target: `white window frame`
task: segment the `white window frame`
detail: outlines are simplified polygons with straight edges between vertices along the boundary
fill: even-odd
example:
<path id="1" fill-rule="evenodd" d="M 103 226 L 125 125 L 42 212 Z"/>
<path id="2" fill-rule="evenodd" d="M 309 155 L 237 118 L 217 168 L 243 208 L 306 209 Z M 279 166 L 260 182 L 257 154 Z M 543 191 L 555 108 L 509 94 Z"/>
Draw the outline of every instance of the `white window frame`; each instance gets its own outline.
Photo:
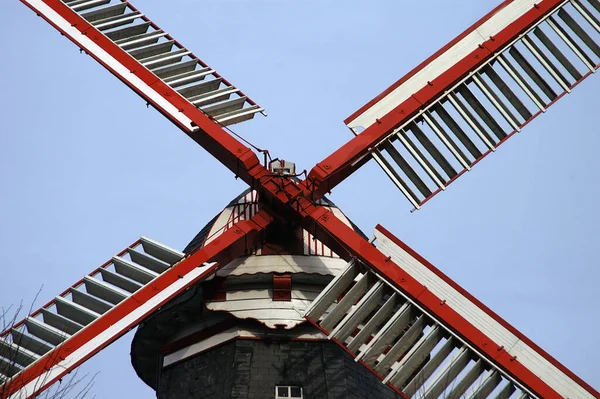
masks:
<path id="1" fill-rule="evenodd" d="M 303 399 L 303 388 L 299 386 L 295 386 L 277 385 L 275 388 L 275 399 Z M 296 388 L 300 389 L 300 396 L 291 396 L 291 390 L 292 388 Z M 280 388 L 286 388 L 288 396 L 279 396 L 279 392 Z"/>

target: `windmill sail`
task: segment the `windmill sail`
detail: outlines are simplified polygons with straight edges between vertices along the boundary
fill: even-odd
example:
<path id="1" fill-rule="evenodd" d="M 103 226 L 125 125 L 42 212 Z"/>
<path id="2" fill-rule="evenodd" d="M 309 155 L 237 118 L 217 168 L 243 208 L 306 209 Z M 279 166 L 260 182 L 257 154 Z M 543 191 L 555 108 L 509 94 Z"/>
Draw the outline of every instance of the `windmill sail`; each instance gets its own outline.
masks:
<path id="1" fill-rule="evenodd" d="M 423 63 L 345 120 L 346 125 L 357 135 L 352 141 L 325 160 L 311 173 L 316 182 L 328 190 L 341 181 L 369 155 L 375 160 L 416 209 L 442 190 L 541 113 L 598 69 L 600 61 L 600 0 L 541 0 L 515 0 L 505 2 Z"/>
<path id="2" fill-rule="evenodd" d="M 201 250 L 187 255 L 150 239 L 142 237 L 110 260 L 90 273 L 38 310 L 0 334 L 0 397 L 25 399 L 35 396 L 134 327 L 159 308 L 192 285 L 214 275 L 217 270 L 237 256 L 244 254 L 249 246 L 253 248 L 255 243 L 262 240 L 262 231 L 270 219 L 263 211 L 251 219 L 235 224 L 240 228 L 227 231 Z"/>
<path id="3" fill-rule="evenodd" d="M 158 26 L 127 1 L 113 0 L 20 0 L 132 89 L 229 169 L 249 184 L 254 180 L 247 170 L 261 164 L 258 157 L 247 147 L 222 128 L 225 126 L 251 119 L 258 113 L 264 114 L 264 110 L 241 91 Z M 257 168 L 258 173 L 265 168 Z"/>
<path id="4" fill-rule="evenodd" d="M 378 249 L 400 268 L 390 274 L 381 273 L 354 260 L 323 290 L 306 312 L 305 317 L 355 357 L 354 358 L 381 378 L 382 382 L 409 398 L 522 398 L 569 398 L 588 399 L 599 398 L 600 394 L 524 336 L 386 230 L 379 226 L 374 230 Z M 414 282 L 395 278 L 401 268 L 413 278 Z"/>
<path id="5" fill-rule="evenodd" d="M 242 92 L 154 23 L 130 3 L 118 0 L 65 0 L 61 1 L 21 0 L 44 18 L 175 123 L 191 131 L 193 118 L 191 114 L 186 115 L 184 104 L 198 108 L 221 125 L 229 125 L 253 118 L 255 114 L 265 111 Z"/>

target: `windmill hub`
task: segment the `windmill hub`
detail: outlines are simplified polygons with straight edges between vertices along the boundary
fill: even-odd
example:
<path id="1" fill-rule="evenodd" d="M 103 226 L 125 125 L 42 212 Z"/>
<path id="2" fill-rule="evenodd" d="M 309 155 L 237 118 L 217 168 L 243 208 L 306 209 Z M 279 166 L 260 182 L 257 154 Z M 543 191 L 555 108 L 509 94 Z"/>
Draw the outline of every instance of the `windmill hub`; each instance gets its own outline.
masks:
<path id="1" fill-rule="evenodd" d="M 140 378 L 156 391 L 159 398 L 185 398 L 189 388 L 196 386 L 197 391 L 207 392 L 224 381 L 233 381 L 231 386 L 222 387 L 224 399 L 238 389 L 249 389 L 257 397 L 269 397 L 257 387 L 248 387 L 244 381 L 251 369 L 254 376 L 261 375 L 263 385 L 271 387 L 277 385 L 301 387 L 310 392 L 318 392 L 323 381 L 340 392 L 341 397 L 349 397 L 348 385 L 359 380 L 369 381 L 379 388 L 377 398 L 400 398 L 397 394 L 376 383 L 376 378 L 351 359 L 344 351 L 331 344 L 320 330 L 306 323 L 302 315 L 313 300 L 346 265 L 345 261 L 306 230 L 295 224 L 279 220 L 272 225 L 259 247 L 250 249 L 251 254 L 237 258 L 219 270 L 215 277 L 193 287 L 143 323 L 138 329 L 132 344 L 132 363 Z M 262 209 L 257 193 L 249 189 L 228 204 L 226 208 L 202 229 L 184 249 L 184 253 L 192 253 L 215 240 L 234 225 L 236 221 L 249 219 Z M 330 200 L 324 198 L 319 201 L 348 225 L 354 226 Z M 197 379 L 196 374 L 187 372 L 190 368 L 203 368 L 202 377 Z M 298 370 L 309 369 L 313 363 L 315 368 L 310 375 L 304 375 Z M 365 386 L 360 396 L 369 397 L 371 393 Z M 242 359 L 232 368 L 228 362 L 232 359 Z"/>
<path id="2" fill-rule="evenodd" d="M 283 160 L 274 160 L 269 163 L 269 168 L 270 172 L 277 175 L 286 176 L 294 176 L 296 173 L 296 167 L 295 163 Z"/>

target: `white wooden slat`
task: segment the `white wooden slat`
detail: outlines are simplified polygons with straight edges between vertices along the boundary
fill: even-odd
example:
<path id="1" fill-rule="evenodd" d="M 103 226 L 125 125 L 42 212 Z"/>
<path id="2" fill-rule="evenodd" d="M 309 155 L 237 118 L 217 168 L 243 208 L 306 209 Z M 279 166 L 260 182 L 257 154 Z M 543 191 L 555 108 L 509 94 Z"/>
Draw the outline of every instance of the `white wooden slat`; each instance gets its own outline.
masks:
<path id="1" fill-rule="evenodd" d="M 146 237 L 141 237 L 141 243 L 144 250 L 147 254 L 151 255 L 160 260 L 172 265 L 181 260 L 186 254 L 159 243 Z"/>
<path id="2" fill-rule="evenodd" d="M 375 336 L 367 345 L 365 349 L 356 357 L 357 361 L 362 359 L 367 363 L 371 365 L 376 361 L 388 346 L 392 343 L 395 338 L 399 336 L 408 325 L 411 320 L 411 315 L 413 311 L 413 307 L 409 303 L 405 303 L 387 322 Z"/>
<path id="3" fill-rule="evenodd" d="M 374 370 L 383 375 L 386 375 L 386 379 L 383 380 L 385 384 L 394 373 L 394 369 L 389 375 L 387 369 L 391 367 L 396 362 L 400 356 L 404 356 L 404 360 L 410 356 L 406 352 L 413 347 L 422 334 L 423 330 L 426 326 L 426 316 L 420 315 L 400 337 L 396 343 L 387 352 L 382 354 L 378 359 L 378 362 Z"/>
<path id="4" fill-rule="evenodd" d="M 32 363 L 39 358 L 39 355 L 13 343 L 9 342 L 4 339 L 0 338 L 0 357 L 10 360 L 24 367 L 25 367 Z"/>
<path id="5" fill-rule="evenodd" d="M 441 326 L 435 325 L 429 329 L 411 349 L 407 352 L 403 358 L 399 360 L 398 364 L 393 366 L 392 371 L 388 376 L 388 381 L 392 381 L 393 384 L 397 386 L 403 386 L 415 372 L 419 371 L 422 364 L 430 355 L 431 352 L 443 337 L 442 336 L 443 332 Z"/>
<path id="6" fill-rule="evenodd" d="M 350 289 L 330 312 L 321 322 L 320 324 L 326 331 L 331 331 L 344 316 L 354 303 L 367 292 L 369 282 L 372 278 L 372 275 L 368 272 L 357 276 L 355 284 Z"/>
<path id="7" fill-rule="evenodd" d="M 317 297 L 314 301 L 311 307 L 307 309 L 305 316 L 315 321 L 317 321 L 325 312 L 329 307 L 352 282 L 357 274 L 358 272 L 358 265 L 356 261 L 353 260 L 348 263 L 346 269 L 335 277 L 330 283 Z"/>
<path id="8" fill-rule="evenodd" d="M 399 298 L 398 293 L 393 293 L 374 315 L 363 327 L 348 345 L 348 349 L 355 353 L 357 352 L 361 345 L 363 345 L 367 339 L 377 332 L 375 329 L 380 325 L 389 319 Z"/>
<path id="9" fill-rule="evenodd" d="M 468 34 L 447 50 L 441 54 L 399 86 L 384 96 L 362 113 L 348 123 L 348 127 L 353 128 L 362 127 L 367 128 L 407 99 L 434 80 L 444 72 L 453 66 L 460 60 L 467 56 L 480 45 L 484 38 L 488 38 L 495 35 L 532 8 L 538 0 L 515 0 L 500 10 L 476 29 Z"/>
<path id="10" fill-rule="evenodd" d="M 555 390 L 566 397 L 575 397 L 585 399 L 593 399 L 592 395 L 584 388 L 574 381 L 533 348 L 526 344 L 489 314 L 474 303 L 441 278 L 430 269 L 382 234 L 379 230 L 375 230 L 379 250 L 391 257 L 397 264 L 401 264 L 404 270 L 429 289 L 436 296 L 446 301 L 446 305 L 450 307 L 497 344 L 502 346 L 509 354 L 518 358 L 521 363 Z"/>
<path id="11" fill-rule="evenodd" d="M 26 327 L 28 332 L 32 335 L 55 346 L 56 346 L 63 342 L 70 335 L 62 331 L 61 331 L 50 326 L 41 321 L 34 318 L 28 317 L 25 322 Z"/>
<path id="12" fill-rule="evenodd" d="M 589 57 L 585 51 L 559 23 L 552 16 L 547 19 L 548 24 L 555 32 L 579 58 L 593 74 L 596 70 L 594 64 L 590 57 Z"/>
<path id="13" fill-rule="evenodd" d="M 89 276 L 84 277 L 84 283 L 86 288 L 86 292 L 105 301 L 113 304 L 117 304 L 126 298 L 127 294 L 124 293 L 113 288 L 107 284 L 99 280 Z"/>
<path id="14" fill-rule="evenodd" d="M 384 283 L 380 282 L 375 283 L 357 304 L 353 306 L 351 310 L 341 322 L 331 332 L 328 338 L 330 339 L 334 337 L 343 342 L 370 313 L 378 305 L 382 298 L 384 290 Z"/>
<path id="15" fill-rule="evenodd" d="M 169 264 L 142 252 L 138 252 L 137 250 L 133 249 L 128 249 L 128 253 L 134 263 L 138 264 L 154 272 L 159 274 L 165 271 L 171 267 Z"/>
<path id="16" fill-rule="evenodd" d="M 459 350 L 440 372 L 436 376 L 435 378 L 425 390 L 423 395 L 423 399 L 435 399 L 442 395 L 442 394 L 448 387 L 452 385 L 454 380 L 462 371 L 466 367 L 470 360 L 470 355 L 469 350 L 466 346 L 462 346 Z"/>
<path id="17" fill-rule="evenodd" d="M 87 325 L 96 319 L 99 315 L 99 314 L 74 302 L 59 296 L 55 298 L 54 303 L 55 303 L 57 312 L 61 315 L 83 326 Z"/>
<path id="18" fill-rule="evenodd" d="M 443 345 L 418 372 L 406 386 L 401 390 L 409 397 L 413 396 L 429 379 L 438 368 L 450 354 L 455 347 L 453 339 L 449 338 Z"/>
<path id="19" fill-rule="evenodd" d="M 38 355 L 41 356 L 48 352 L 54 348 L 54 346 L 46 342 L 24 332 L 18 329 L 11 329 L 10 333 L 12 337 L 14 343 L 18 345 L 18 346 Z"/>
<path id="20" fill-rule="evenodd" d="M 478 359 L 475 363 L 464 375 L 459 377 L 447 397 L 456 399 L 465 397 L 463 396 L 467 391 L 480 377 L 485 371 L 484 368 L 484 363 L 482 359 Z"/>
<path id="21" fill-rule="evenodd" d="M 501 381 L 501 377 L 499 373 L 495 370 L 490 370 L 487 375 L 483 378 L 475 388 L 471 394 L 468 399 L 484 399 L 499 385 Z"/>
<path id="22" fill-rule="evenodd" d="M 136 281 L 141 284 L 146 284 L 151 281 L 158 276 L 158 273 L 152 271 L 138 265 L 123 258 L 115 256 L 112 259 L 113 264 L 117 273 L 124 275 L 124 276 Z"/>
<path id="23" fill-rule="evenodd" d="M 83 328 L 83 326 L 63 316 L 48 309 L 41 309 L 42 314 L 44 323 L 57 329 L 69 335 L 73 335 Z"/>
<path id="24" fill-rule="evenodd" d="M 97 314 L 102 314 L 111 309 L 113 305 L 87 293 L 74 288 L 71 292 L 73 302 L 80 305 L 85 308 L 90 310 Z"/>

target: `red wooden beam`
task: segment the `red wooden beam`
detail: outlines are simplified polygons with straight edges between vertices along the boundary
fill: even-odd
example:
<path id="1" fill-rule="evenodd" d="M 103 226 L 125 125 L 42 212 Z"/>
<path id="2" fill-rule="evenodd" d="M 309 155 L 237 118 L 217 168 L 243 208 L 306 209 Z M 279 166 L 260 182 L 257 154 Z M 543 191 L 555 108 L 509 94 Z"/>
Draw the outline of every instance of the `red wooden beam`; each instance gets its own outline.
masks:
<path id="1" fill-rule="evenodd" d="M 496 343 L 449 306 L 443 298 L 439 298 L 403 269 L 401 264 L 397 264 L 334 215 L 331 211 L 315 206 L 310 209 L 310 213 L 304 217 L 303 227 L 313 232 L 317 238 L 347 260 L 355 258 L 359 260 L 433 315 L 443 324 L 458 335 L 485 357 L 541 398 L 548 399 L 563 399 L 563 396 L 554 390 L 544 381 L 507 352 L 502 345 Z M 534 346 L 543 356 L 593 396 L 600 399 L 600 394 L 590 386 L 577 377 L 570 371 L 536 346 Z M 387 235 L 399 243 L 387 230 L 377 227 Z M 498 319 L 500 318 L 483 305 L 483 309 Z M 460 292 L 474 298 L 459 286 Z M 532 342 L 517 332 L 527 343 Z M 422 260 L 419 255 L 410 250 L 417 257 Z M 448 277 L 444 276 L 445 281 L 451 281 Z M 453 287 L 459 287 L 456 283 L 452 282 Z M 435 269 L 436 273 L 442 275 L 440 271 Z M 517 331 L 511 326 L 511 331 Z M 476 304 L 481 305 L 476 299 Z"/>
<path id="2" fill-rule="evenodd" d="M 266 171 L 255 154 L 200 110 L 194 106 L 175 90 L 163 82 L 139 62 L 60 0 L 20 0 L 93 58 L 165 116 L 236 175 L 250 185 Z"/>
<path id="3" fill-rule="evenodd" d="M 266 229 L 273 219 L 266 212 L 262 211 L 249 220 L 239 222 L 201 249 L 185 258 L 80 331 L 46 354 L 22 372 L 18 374 L 1 387 L 3 397 L 7 398 L 23 389 L 24 397 L 28 398 L 38 394 L 141 322 L 146 317 L 192 285 L 214 273 L 232 260 L 249 253 L 264 240 Z M 218 262 L 215 265 L 199 273 L 198 268 L 207 262 Z M 179 286 L 174 285 L 181 281 L 185 282 Z"/>
<path id="4" fill-rule="evenodd" d="M 381 116 L 371 125 L 314 167 L 310 172 L 307 180 L 316 186 L 316 196 L 322 195 L 335 187 L 360 167 L 369 158 L 365 158 L 374 148 L 397 128 L 412 118 L 422 109 L 440 98 L 448 90 L 474 70 L 485 63 L 499 50 L 509 44 L 525 31 L 550 13 L 563 3 L 563 0 L 542 0 L 493 37 L 488 38 L 462 59 L 458 60 L 451 66 L 385 115 Z M 346 122 L 353 120 L 424 68 L 443 53 L 495 15 L 500 10 L 514 2 L 507 0 L 460 35 L 427 60 L 414 69 L 348 118 Z"/>
<path id="5" fill-rule="evenodd" d="M 472 295 L 466 290 L 436 267 L 416 252 L 405 243 L 390 232 L 381 225 L 377 225 L 376 229 L 380 232 L 387 238 L 400 247 L 431 271 L 443 281 L 449 285 L 465 298 L 477 306 L 492 319 L 499 323 L 499 324 L 540 355 L 551 364 L 579 385 L 596 397 L 600 397 L 600 393 L 588 384 L 522 333 L 496 313 Z"/>

